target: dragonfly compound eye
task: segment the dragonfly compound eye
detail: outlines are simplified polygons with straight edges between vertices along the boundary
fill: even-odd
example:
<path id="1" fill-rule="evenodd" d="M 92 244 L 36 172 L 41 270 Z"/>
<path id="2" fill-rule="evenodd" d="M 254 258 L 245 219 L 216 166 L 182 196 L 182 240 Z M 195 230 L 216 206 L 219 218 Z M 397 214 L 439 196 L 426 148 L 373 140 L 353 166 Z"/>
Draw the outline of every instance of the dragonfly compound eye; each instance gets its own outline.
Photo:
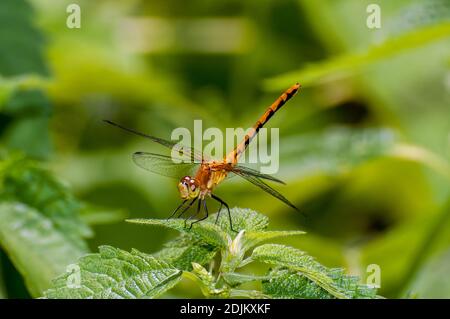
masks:
<path id="1" fill-rule="evenodd" d="M 197 197 L 199 193 L 199 189 L 197 184 L 194 178 L 187 176 L 186 176 L 181 179 L 179 185 L 178 183 L 178 187 L 181 197 L 184 199 L 195 198 Z"/>

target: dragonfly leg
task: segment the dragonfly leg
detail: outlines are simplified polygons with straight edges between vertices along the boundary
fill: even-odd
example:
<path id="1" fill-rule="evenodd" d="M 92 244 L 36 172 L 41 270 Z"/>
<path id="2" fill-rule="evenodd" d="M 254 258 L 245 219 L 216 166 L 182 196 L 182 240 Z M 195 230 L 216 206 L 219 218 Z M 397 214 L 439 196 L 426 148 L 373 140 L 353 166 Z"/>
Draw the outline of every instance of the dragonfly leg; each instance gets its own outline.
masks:
<path id="1" fill-rule="evenodd" d="M 198 198 L 194 198 L 183 210 L 177 217 L 178 218 L 180 218 L 194 203 Z"/>
<path id="2" fill-rule="evenodd" d="M 172 218 L 178 211 L 188 200 L 184 200 L 172 213 L 167 219 L 168 220 Z"/>
<path id="3" fill-rule="evenodd" d="M 205 216 L 202 218 L 191 223 L 189 230 L 190 229 L 191 229 L 193 225 L 194 224 L 204 220 L 209 216 L 207 207 L 206 202 L 206 200 L 203 200 L 203 207 L 205 212 Z"/>
<path id="4" fill-rule="evenodd" d="M 224 204 L 220 203 L 220 206 L 218 211 L 217 214 L 215 221 L 215 224 L 217 224 L 219 218 L 223 205 Z"/>
<path id="5" fill-rule="evenodd" d="M 237 233 L 237 231 L 233 229 L 232 222 L 232 220 L 230 210 L 228 204 L 218 197 L 212 194 L 211 193 L 211 197 L 217 201 L 222 204 L 227 208 L 230 225 L 230 228 L 232 231 Z"/>
<path id="6" fill-rule="evenodd" d="M 199 214 L 201 210 L 201 204 L 203 200 L 200 199 L 198 202 L 197 209 L 196 213 L 185 219 L 184 226 L 186 229 L 187 225 L 187 221 L 191 219 Z M 191 226 L 190 225 L 189 230 L 192 228 L 192 223 Z"/>

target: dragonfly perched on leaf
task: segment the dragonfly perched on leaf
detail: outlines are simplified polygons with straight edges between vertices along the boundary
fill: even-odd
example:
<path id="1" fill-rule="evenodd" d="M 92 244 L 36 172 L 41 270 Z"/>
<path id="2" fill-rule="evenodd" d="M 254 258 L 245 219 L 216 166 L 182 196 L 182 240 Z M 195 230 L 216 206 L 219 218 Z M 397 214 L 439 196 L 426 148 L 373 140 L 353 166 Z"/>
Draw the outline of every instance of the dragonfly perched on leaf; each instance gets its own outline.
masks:
<path id="1" fill-rule="evenodd" d="M 258 132 L 283 105 L 296 94 L 301 86 L 297 83 L 282 94 L 266 111 L 253 126 L 234 150 L 227 154 L 224 159 L 218 161 L 207 158 L 198 150 L 170 141 L 139 132 L 108 120 L 104 121 L 131 133 L 147 138 L 172 150 L 172 154 L 177 153 L 190 161 L 175 160 L 170 156 L 145 152 L 137 152 L 133 154 L 133 161 L 139 166 L 149 171 L 168 177 L 181 178 L 178 184 L 178 190 L 183 201 L 173 212 L 169 218 L 178 213 L 178 217 L 182 216 L 197 202 L 197 212 L 185 220 L 186 221 L 199 215 L 203 209 L 205 213 L 204 217 L 192 222 L 190 226 L 207 218 L 208 210 L 206 203 L 206 198 L 212 198 L 221 204 L 217 214 L 216 223 L 223 206 L 227 209 L 230 225 L 230 229 L 234 231 L 229 207 L 227 203 L 213 193 L 215 189 L 229 174 L 233 173 L 240 176 L 291 207 L 298 211 L 296 207 L 280 193 L 267 184 L 264 180 L 285 184 L 284 182 L 270 175 L 264 174 L 256 170 L 238 164 L 239 159 Z"/>

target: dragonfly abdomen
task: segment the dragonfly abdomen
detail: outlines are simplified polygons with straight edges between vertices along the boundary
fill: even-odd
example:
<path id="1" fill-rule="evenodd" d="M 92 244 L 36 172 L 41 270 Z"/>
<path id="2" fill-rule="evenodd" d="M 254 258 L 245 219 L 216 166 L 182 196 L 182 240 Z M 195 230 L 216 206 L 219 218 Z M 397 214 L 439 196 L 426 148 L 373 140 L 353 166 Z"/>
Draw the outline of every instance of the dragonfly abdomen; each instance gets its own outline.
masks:
<path id="1" fill-rule="evenodd" d="M 301 86 L 297 83 L 282 94 L 266 111 L 258 120 L 252 128 L 246 135 L 243 140 L 233 151 L 228 154 L 226 158 L 226 162 L 236 164 L 240 156 L 246 149 L 252 140 L 258 133 L 259 131 L 270 119 L 286 102 L 296 94 L 300 87 Z"/>

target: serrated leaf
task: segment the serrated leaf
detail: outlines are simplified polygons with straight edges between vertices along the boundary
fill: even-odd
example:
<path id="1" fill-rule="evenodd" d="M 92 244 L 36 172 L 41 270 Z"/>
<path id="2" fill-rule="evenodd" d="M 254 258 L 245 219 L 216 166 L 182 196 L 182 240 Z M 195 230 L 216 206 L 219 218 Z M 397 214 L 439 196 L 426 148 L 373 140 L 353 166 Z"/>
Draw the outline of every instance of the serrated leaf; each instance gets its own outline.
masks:
<path id="1" fill-rule="evenodd" d="M 315 282 L 302 274 L 291 270 L 277 268 L 270 271 L 268 275 L 269 279 L 262 281 L 262 286 L 263 292 L 270 295 L 275 298 L 284 298 L 288 299 L 292 298 L 309 299 L 332 299 L 336 297 L 331 294 Z M 335 276 L 335 280 L 344 287 L 349 298 L 377 298 L 376 294 L 376 290 L 358 283 L 358 277 L 345 276 L 341 270 L 331 270 L 331 274 Z"/>
<path id="2" fill-rule="evenodd" d="M 277 238 L 291 236 L 302 235 L 306 233 L 303 231 L 297 231 L 250 231 L 244 233 L 243 240 L 242 249 L 246 251 L 247 250 L 258 245 L 263 242 Z"/>
<path id="3" fill-rule="evenodd" d="M 161 226 L 177 230 L 190 235 L 216 247 L 225 248 L 228 242 L 228 235 L 224 232 L 217 226 L 213 224 L 205 222 L 196 223 L 191 229 L 189 224 L 186 225 L 184 219 L 171 219 L 167 220 L 153 219 L 131 219 L 126 221 L 129 222 L 144 225 L 150 225 Z"/>
<path id="4" fill-rule="evenodd" d="M 230 228 L 230 224 L 228 216 L 228 213 L 226 209 L 221 209 L 219 217 L 217 221 L 217 225 L 224 231 L 232 237 L 235 237 L 239 231 L 243 230 L 250 231 L 262 231 L 268 227 L 269 222 L 267 217 L 254 211 L 249 209 L 235 207 L 230 210 L 233 225 L 233 229 L 237 232 L 233 232 Z M 210 223 L 215 223 L 218 214 L 214 214 L 210 215 L 206 221 Z"/>
<path id="5" fill-rule="evenodd" d="M 290 298 L 313 299 L 332 299 L 337 298 L 332 294 L 331 294 L 315 282 L 311 280 L 307 277 L 301 274 L 294 272 L 285 269 L 281 271 L 272 271 L 269 275 L 275 277 L 267 281 L 263 281 L 263 291 L 268 294 L 276 298 Z"/>
<path id="6" fill-rule="evenodd" d="M 303 294 L 307 292 L 311 293 L 311 298 L 322 296 L 323 298 L 325 292 L 335 298 L 345 298 L 368 297 L 375 295 L 375 291 L 363 285 L 358 285 L 358 277 L 346 276 L 341 269 L 328 269 L 316 261 L 304 252 L 294 248 L 286 246 L 273 244 L 267 244 L 257 247 L 253 252 L 251 258 L 258 261 L 273 264 L 279 267 L 287 267 L 294 276 L 283 273 L 279 280 L 272 278 L 269 282 L 276 286 L 267 286 L 272 292 L 276 291 L 274 296 L 287 297 L 286 291 L 293 291 L 300 290 L 297 294 L 289 294 L 294 298 L 306 297 Z M 316 285 L 325 291 L 323 292 L 318 291 Z M 306 279 L 314 284 L 307 283 Z M 294 278 L 296 282 L 289 281 Z M 274 278 L 274 273 L 269 275 Z M 300 286 L 304 288 L 299 290 Z"/>
<path id="7" fill-rule="evenodd" d="M 182 235 L 177 238 L 165 244 L 163 249 L 152 255 L 167 262 L 179 269 L 187 271 L 192 270 L 192 264 L 193 262 L 204 265 L 213 259 L 219 249 L 212 245 L 206 244 L 199 240 L 187 235 Z"/>
<path id="8" fill-rule="evenodd" d="M 100 246 L 99 253 L 87 255 L 79 259 L 76 265 L 79 267 L 79 275 L 80 280 L 79 287 L 71 288 L 67 284 L 70 280 L 71 273 L 64 274 L 57 278 L 54 282 L 53 288 L 47 290 L 44 294 L 46 298 L 93 298 L 97 299 L 113 298 L 124 299 L 147 298 L 155 298 L 174 286 L 181 279 L 182 271 L 173 267 L 168 264 L 153 257 L 135 250 L 128 252 L 108 246 Z"/>
<path id="9" fill-rule="evenodd" d="M 325 268 L 310 256 L 301 251 L 291 247 L 273 244 L 267 244 L 255 248 L 251 256 L 252 260 L 263 262 L 280 266 L 284 266 L 299 272 L 311 280 L 315 282 L 324 289 L 337 298 L 347 298 L 344 292 L 336 286 L 332 279 L 325 273 Z"/>
<path id="10" fill-rule="evenodd" d="M 53 221 L 36 210 L 23 204 L 14 202 L 5 202 L 0 204 L 0 245 L 6 252 L 18 270 L 22 275 L 29 290 L 33 296 L 39 296 L 46 289 L 50 286 L 51 280 L 65 269 L 65 267 L 87 252 L 87 248 L 83 248 L 76 244 L 68 237 L 66 232 L 57 227 Z"/>
<path id="11" fill-rule="evenodd" d="M 211 273 L 207 270 L 201 265 L 197 263 L 193 262 L 192 265 L 192 269 L 193 267 L 192 273 L 196 275 L 203 283 L 213 289 L 215 284 L 214 278 Z"/>
<path id="12" fill-rule="evenodd" d="M 305 276 L 285 269 L 276 269 L 269 272 L 270 280 L 262 280 L 262 286 L 263 292 L 276 298 L 291 299 L 289 298 L 308 299 L 331 299 L 335 297 L 323 289 L 316 283 Z"/>

